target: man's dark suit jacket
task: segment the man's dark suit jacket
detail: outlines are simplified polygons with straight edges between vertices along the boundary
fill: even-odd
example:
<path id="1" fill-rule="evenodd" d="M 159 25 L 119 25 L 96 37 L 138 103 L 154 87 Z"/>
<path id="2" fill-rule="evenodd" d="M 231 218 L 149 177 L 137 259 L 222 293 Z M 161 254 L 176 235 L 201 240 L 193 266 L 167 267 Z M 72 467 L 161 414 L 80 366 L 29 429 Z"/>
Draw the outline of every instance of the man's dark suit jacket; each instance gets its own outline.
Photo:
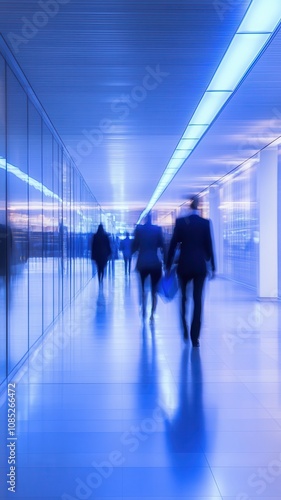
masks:
<path id="1" fill-rule="evenodd" d="M 164 244 L 162 230 L 163 229 L 159 226 L 147 223 L 143 225 L 139 225 L 136 227 L 134 239 L 132 243 L 132 251 L 133 253 L 137 251 L 139 252 L 136 266 L 137 270 L 152 269 L 156 269 L 161 268 L 162 265 L 159 259 L 158 254 L 158 249 L 164 249 Z"/>
<path id="2" fill-rule="evenodd" d="M 180 243 L 180 252 L 177 273 L 184 275 L 189 275 L 206 274 L 207 270 L 207 262 L 210 262 L 211 271 L 215 271 L 215 265 L 213 245 L 210 225 L 210 221 L 201 217 L 196 214 L 191 214 L 191 215 L 177 219 L 169 248 L 166 266 L 169 270 L 172 264 L 176 248 Z"/>

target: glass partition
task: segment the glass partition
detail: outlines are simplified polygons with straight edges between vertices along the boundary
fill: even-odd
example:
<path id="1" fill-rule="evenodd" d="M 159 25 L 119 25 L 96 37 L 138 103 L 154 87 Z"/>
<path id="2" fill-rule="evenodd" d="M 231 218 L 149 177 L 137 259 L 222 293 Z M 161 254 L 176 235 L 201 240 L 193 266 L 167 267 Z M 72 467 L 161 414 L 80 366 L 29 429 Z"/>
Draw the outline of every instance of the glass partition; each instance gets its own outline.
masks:
<path id="1" fill-rule="evenodd" d="M 33 105 L 29 102 L 28 111 L 28 155 L 29 177 L 39 184 L 28 183 L 29 211 L 29 248 L 28 271 L 29 286 L 28 287 L 29 313 L 29 346 L 32 346 L 42 333 L 43 329 L 43 286 L 42 261 L 43 257 L 42 230 L 42 219 L 43 196 L 42 189 L 38 189 L 42 181 L 42 121 L 41 117 Z"/>
<path id="2" fill-rule="evenodd" d="M 52 322 L 54 317 L 53 306 L 53 300 L 54 296 L 53 291 L 53 278 L 54 274 L 53 263 L 53 257 L 54 247 L 53 238 L 54 234 L 53 219 L 53 210 L 54 194 L 52 190 L 53 186 L 53 171 L 52 167 L 53 155 L 53 142 L 51 133 L 46 125 L 43 125 L 42 146 L 42 176 L 44 188 L 43 193 L 43 209 L 42 214 L 43 228 L 42 226 L 43 234 L 43 330 L 45 331 Z"/>
<path id="3" fill-rule="evenodd" d="M 2 44 L 0 35 L 0 48 L 5 56 L 0 55 L 0 252 L 1 256 L 0 269 L 0 312 L 1 318 L 0 339 L 0 384 L 16 368 L 60 313 L 91 278 L 92 274 L 89 247 L 89 241 L 92 233 L 95 229 L 100 208 L 68 154 L 62 142 L 13 57 Z"/>
<path id="4" fill-rule="evenodd" d="M 61 263 L 61 255 L 62 249 L 60 245 L 59 230 L 60 222 L 62 219 L 62 203 L 61 180 L 61 163 L 62 153 L 60 147 L 55 140 L 53 143 L 53 191 L 55 195 L 53 202 L 54 237 L 53 260 L 54 282 L 54 318 L 56 318 L 62 309 L 62 286 Z"/>
<path id="5" fill-rule="evenodd" d="M 221 211 L 223 235 L 223 274 L 237 281 L 255 288 L 257 287 L 257 268 L 258 256 L 259 228 L 258 211 L 257 207 L 256 166 L 252 166 L 246 170 L 239 173 L 223 185 L 221 189 Z"/>
<path id="6" fill-rule="evenodd" d="M 8 238 L 9 233 L 7 227 L 6 198 L 6 153 L 5 149 L 6 145 L 5 141 L 6 131 L 6 126 L 5 119 L 6 115 L 5 94 L 5 64 L 4 60 L 0 55 L 0 314 L 2 327 L 0 329 L 0 384 L 6 376 L 6 357 L 7 339 L 6 337 L 7 323 L 6 305 L 7 307 L 6 297 L 8 270 L 10 238 Z"/>
<path id="7" fill-rule="evenodd" d="M 28 350 L 28 263 L 28 182 L 27 139 L 27 97 L 23 89 L 9 68 L 7 68 L 7 221 L 12 234 L 12 246 L 11 277 L 8 288 L 9 309 L 8 314 L 8 343 L 9 351 L 8 366 L 10 372 Z"/>

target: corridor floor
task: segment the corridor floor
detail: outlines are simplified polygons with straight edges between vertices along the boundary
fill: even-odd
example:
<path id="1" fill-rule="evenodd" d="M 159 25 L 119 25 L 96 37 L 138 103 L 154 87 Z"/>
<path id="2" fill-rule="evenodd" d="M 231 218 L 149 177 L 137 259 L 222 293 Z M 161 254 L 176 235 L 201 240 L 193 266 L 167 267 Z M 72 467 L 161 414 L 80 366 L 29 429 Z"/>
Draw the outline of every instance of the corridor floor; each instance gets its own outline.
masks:
<path id="1" fill-rule="evenodd" d="M 124 276 L 123 261 L 116 261 L 114 269 L 110 269 L 100 292 L 95 276 L 71 305 L 14 377 L 1 400 L 1 427 L 0 498 L 23 500 L 103 500 L 174 500 L 178 499 L 199 500 L 281 500 L 281 393 L 280 302 L 257 301 L 252 291 L 220 278 L 206 283 L 202 332 L 200 350 L 183 341 L 178 315 L 179 310 L 178 297 L 168 304 L 159 299 L 155 324 L 143 323 L 139 315 L 137 274 L 133 271 L 129 279 Z M 16 436 L 8 434 L 8 388 L 16 407 Z M 9 479 L 15 479 L 15 492 L 11 489 L 13 484 Z M 10 469 L 13 458 L 16 470 Z"/>

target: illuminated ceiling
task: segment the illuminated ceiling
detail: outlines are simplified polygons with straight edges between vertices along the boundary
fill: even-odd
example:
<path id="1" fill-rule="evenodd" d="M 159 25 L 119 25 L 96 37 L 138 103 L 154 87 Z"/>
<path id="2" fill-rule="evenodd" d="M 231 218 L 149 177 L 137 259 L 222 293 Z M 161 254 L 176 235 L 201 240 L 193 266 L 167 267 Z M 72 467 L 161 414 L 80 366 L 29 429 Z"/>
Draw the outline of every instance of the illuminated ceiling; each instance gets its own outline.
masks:
<path id="1" fill-rule="evenodd" d="M 186 0 L 178 1 L 88 0 L 18 1 L 0 1 L 0 30 L 94 195 L 105 211 L 114 213 L 129 224 L 135 223 L 150 199 L 184 132 L 241 22 L 249 4 L 249 0 L 234 2 L 210 0 Z M 201 191 L 277 137 L 281 135 L 281 75 L 279 70 L 281 47 L 281 36 L 279 31 L 245 79 L 233 95 L 154 207 L 164 213 L 180 205 L 186 197 Z M 270 0 L 259 0 L 260 4 L 265 3 L 270 8 Z"/>

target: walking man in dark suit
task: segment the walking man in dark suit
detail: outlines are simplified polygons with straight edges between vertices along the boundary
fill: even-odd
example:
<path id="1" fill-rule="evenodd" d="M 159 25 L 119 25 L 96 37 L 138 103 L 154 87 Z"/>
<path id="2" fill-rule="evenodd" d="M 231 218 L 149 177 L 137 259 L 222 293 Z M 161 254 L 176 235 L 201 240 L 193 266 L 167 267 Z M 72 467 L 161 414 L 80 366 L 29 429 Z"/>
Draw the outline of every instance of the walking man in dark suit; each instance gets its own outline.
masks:
<path id="1" fill-rule="evenodd" d="M 177 218 L 175 225 L 167 256 L 166 271 L 169 273 L 173 260 L 176 248 L 179 246 L 179 255 L 177 271 L 179 279 L 181 291 L 181 316 L 184 335 L 184 339 L 188 340 L 188 327 L 186 321 L 186 293 L 187 285 L 191 280 L 193 283 L 193 300 L 194 304 L 192 322 L 191 321 L 190 335 L 193 347 L 199 347 L 199 340 L 201 324 L 202 300 L 202 295 L 204 283 L 209 267 L 210 277 L 214 277 L 215 269 L 215 263 L 210 221 L 201 217 L 198 210 L 199 199 L 195 196 L 190 204 L 191 212 L 185 217 Z"/>

